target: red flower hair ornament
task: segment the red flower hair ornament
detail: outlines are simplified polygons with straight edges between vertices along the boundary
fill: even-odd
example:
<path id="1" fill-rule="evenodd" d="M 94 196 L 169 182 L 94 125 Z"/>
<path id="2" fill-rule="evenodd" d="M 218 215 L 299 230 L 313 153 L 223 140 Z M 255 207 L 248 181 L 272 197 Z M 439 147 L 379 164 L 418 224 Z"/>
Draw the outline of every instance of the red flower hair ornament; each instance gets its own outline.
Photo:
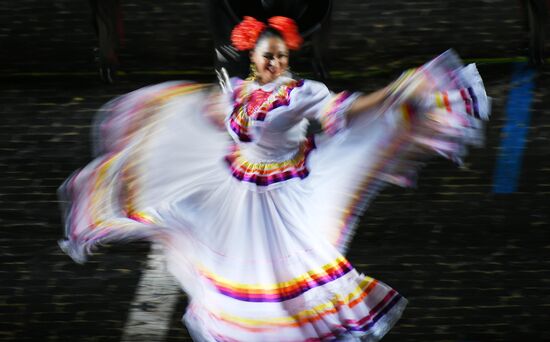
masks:
<path id="1" fill-rule="evenodd" d="M 272 17 L 268 19 L 268 24 L 259 21 L 252 17 L 245 16 L 242 22 L 235 26 L 231 34 L 231 40 L 234 47 L 238 50 L 242 51 L 251 50 L 255 47 L 257 40 L 260 35 L 266 28 L 270 27 L 278 31 L 281 35 L 287 47 L 292 50 L 298 50 L 302 44 L 303 40 L 299 33 L 296 23 L 290 18 L 279 16 Z"/>

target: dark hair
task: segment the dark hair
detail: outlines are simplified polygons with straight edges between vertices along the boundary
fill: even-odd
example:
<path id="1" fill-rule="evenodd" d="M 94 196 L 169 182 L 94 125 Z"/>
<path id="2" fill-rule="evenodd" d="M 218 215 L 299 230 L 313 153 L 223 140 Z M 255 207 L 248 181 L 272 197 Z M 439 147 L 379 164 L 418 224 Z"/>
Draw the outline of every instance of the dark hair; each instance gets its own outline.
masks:
<path id="1" fill-rule="evenodd" d="M 265 39 L 270 38 L 278 38 L 284 41 L 284 39 L 281 33 L 276 29 L 271 27 L 268 27 L 262 31 L 258 37 L 258 39 L 256 41 L 256 46 L 261 40 Z"/>

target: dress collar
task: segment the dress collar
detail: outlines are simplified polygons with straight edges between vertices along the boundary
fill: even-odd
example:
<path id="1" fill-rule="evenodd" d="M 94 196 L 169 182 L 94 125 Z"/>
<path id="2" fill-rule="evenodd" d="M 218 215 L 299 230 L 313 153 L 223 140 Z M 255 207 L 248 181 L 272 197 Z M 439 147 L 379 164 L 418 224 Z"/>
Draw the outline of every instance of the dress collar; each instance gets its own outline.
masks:
<path id="1" fill-rule="evenodd" d="M 286 84 L 293 80 L 293 79 L 290 74 L 291 73 L 285 73 L 273 81 L 265 84 L 261 85 L 256 81 L 252 81 L 250 85 L 252 89 L 251 90 L 261 89 L 262 90 L 268 92 L 270 92 L 274 90 L 278 87 L 284 84 Z"/>

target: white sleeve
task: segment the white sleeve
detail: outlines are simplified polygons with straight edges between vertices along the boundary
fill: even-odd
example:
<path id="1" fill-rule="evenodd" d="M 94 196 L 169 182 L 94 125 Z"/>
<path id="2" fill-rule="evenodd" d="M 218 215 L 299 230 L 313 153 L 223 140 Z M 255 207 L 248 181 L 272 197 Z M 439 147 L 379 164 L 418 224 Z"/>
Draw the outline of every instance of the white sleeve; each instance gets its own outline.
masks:
<path id="1" fill-rule="evenodd" d="M 308 80 L 305 81 L 303 90 L 304 100 L 303 115 L 309 119 L 315 119 L 319 121 L 324 131 L 330 135 L 334 135 L 343 129 L 346 125 L 346 114 L 350 106 L 361 94 L 359 93 L 351 93 L 346 91 L 338 93 L 331 93 L 323 83 Z"/>

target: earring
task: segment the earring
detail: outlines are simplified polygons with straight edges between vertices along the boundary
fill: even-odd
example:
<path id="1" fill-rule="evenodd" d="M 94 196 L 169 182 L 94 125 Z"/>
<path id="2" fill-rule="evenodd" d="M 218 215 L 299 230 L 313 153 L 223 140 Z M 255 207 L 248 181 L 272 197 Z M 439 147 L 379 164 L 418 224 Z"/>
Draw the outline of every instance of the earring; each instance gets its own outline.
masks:
<path id="1" fill-rule="evenodd" d="M 255 81 L 257 78 L 258 74 L 256 66 L 254 63 L 251 63 L 250 66 L 250 73 L 246 80 L 251 81 Z"/>

